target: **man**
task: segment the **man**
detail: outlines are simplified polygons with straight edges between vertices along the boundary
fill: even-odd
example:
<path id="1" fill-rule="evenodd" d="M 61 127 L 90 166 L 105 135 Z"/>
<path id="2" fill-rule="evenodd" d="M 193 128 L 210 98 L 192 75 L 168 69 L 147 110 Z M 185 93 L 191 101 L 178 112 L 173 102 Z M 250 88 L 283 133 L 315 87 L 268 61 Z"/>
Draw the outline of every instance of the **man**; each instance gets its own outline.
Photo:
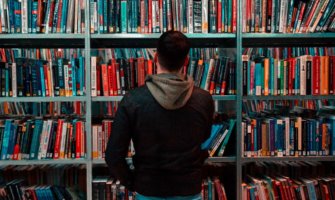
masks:
<path id="1" fill-rule="evenodd" d="M 183 199 L 201 199 L 202 166 L 208 155 L 207 151 L 201 150 L 201 145 L 210 135 L 214 107 L 211 95 L 207 92 L 194 86 L 192 78 L 182 74 L 183 67 L 187 65 L 189 60 L 188 55 L 190 47 L 189 41 L 182 33 L 175 31 L 170 31 L 165 33 L 159 38 L 157 52 L 154 59 L 157 66 L 157 74 L 146 77 L 146 84 L 129 92 L 123 99 L 120 104 L 114 121 L 111 135 L 109 139 L 106 151 L 106 161 L 113 176 L 129 189 L 137 192 L 137 199 L 158 199 L 162 198 Z M 134 171 L 130 170 L 125 160 L 128 150 L 130 139 L 134 142 L 135 153 L 133 157 Z"/>

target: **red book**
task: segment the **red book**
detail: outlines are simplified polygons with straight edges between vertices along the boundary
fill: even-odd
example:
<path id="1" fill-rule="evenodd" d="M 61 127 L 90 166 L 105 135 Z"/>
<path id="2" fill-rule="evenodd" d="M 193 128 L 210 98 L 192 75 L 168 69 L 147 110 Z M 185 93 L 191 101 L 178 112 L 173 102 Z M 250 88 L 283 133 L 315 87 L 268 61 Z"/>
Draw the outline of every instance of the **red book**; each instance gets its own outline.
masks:
<path id="1" fill-rule="evenodd" d="M 112 85 L 113 85 L 113 77 L 114 79 L 112 71 L 112 65 L 108 65 L 107 71 L 108 73 L 108 84 L 109 96 L 113 96 L 114 93 Z"/>
<path id="2" fill-rule="evenodd" d="M 236 1 L 238 0 L 232 0 L 232 15 L 233 13 L 232 18 L 232 32 L 234 33 L 236 32 L 237 20 L 237 3 Z"/>
<path id="3" fill-rule="evenodd" d="M 42 14 L 43 11 L 42 0 L 38 0 L 38 4 L 37 17 L 37 25 L 36 23 L 37 32 L 38 34 L 41 30 L 42 24 L 42 16 L 43 12 Z"/>
<path id="4" fill-rule="evenodd" d="M 81 128 L 81 124 L 78 120 L 75 125 L 76 127 L 76 149 L 75 153 L 76 151 L 76 157 L 74 158 L 80 158 L 81 156 L 81 133 L 82 135 L 81 131 L 82 133 L 81 129 L 83 128 Z"/>
<path id="5" fill-rule="evenodd" d="M 52 158 L 57 159 L 59 158 L 60 150 L 61 137 L 62 135 L 63 120 L 59 119 L 58 122 L 56 136 L 56 138 L 54 150 L 54 155 L 53 153 L 54 157 Z"/>
<path id="6" fill-rule="evenodd" d="M 18 155 L 20 152 L 20 145 L 19 144 L 15 144 L 14 149 L 13 156 L 13 160 L 18 160 Z"/>
<path id="7" fill-rule="evenodd" d="M 221 0 L 219 0 L 217 6 L 217 27 L 218 33 L 221 33 L 222 31 L 222 4 Z"/>
<path id="8" fill-rule="evenodd" d="M 147 62 L 148 67 L 147 70 L 147 75 L 152 75 L 153 73 L 153 64 L 152 60 L 149 59 Z"/>
<path id="9" fill-rule="evenodd" d="M 292 66 L 293 64 L 292 59 L 289 59 L 288 62 L 288 69 L 289 67 L 288 73 L 289 71 L 288 76 L 288 95 L 292 95 L 293 93 L 293 66 Z"/>
<path id="10" fill-rule="evenodd" d="M 149 3 L 148 8 L 148 13 L 149 11 L 148 16 L 148 33 L 152 33 L 152 0 L 148 0 L 148 5 Z"/>
<path id="11" fill-rule="evenodd" d="M 47 31 L 51 32 L 52 30 L 53 25 L 53 21 L 55 6 L 55 1 L 51 0 L 50 13 L 48 17 L 49 17 L 49 25 L 48 23 L 49 30 Z"/>
<path id="12" fill-rule="evenodd" d="M 267 0 L 267 4 L 266 19 L 266 32 L 270 33 L 271 31 L 271 25 L 272 21 L 271 23 L 272 15 L 272 0 Z"/>
<path id="13" fill-rule="evenodd" d="M 116 62 L 113 62 L 111 66 L 112 66 L 111 71 L 112 81 L 112 85 L 111 85 L 113 92 L 113 94 L 111 95 L 117 96 L 118 92 L 117 83 L 117 77 L 116 66 Z"/>
<path id="14" fill-rule="evenodd" d="M 62 12 L 62 10 L 63 0 L 59 0 L 58 14 L 57 29 L 56 29 L 58 34 L 59 32 L 60 34 L 61 30 L 60 32 L 61 28 Z"/>
<path id="15" fill-rule="evenodd" d="M 109 83 L 109 75 L 108 71 L 107 66 L 106 64 L 102 64 L 101 67 L 102 82 L 102 86 L 103 96 L 109 96 L 110 92 Z"/>
<path id="16" fill-rule="evenodd" d="M 312 94 L 315 95 L 319 95 L 320 93 L 320 58 L 319 56 L 315 56 L 313 57 L 312 72 Z"/>
<path id="17" fill-rule="evenodd" d="M 251 32 L 251 0 L 246 0 L 246 32 Z M 223 32 L 227 32 L 224 30 L 223 29 Z M 224 27 L 224 26 L 221 27 L 224 29 Z"/>

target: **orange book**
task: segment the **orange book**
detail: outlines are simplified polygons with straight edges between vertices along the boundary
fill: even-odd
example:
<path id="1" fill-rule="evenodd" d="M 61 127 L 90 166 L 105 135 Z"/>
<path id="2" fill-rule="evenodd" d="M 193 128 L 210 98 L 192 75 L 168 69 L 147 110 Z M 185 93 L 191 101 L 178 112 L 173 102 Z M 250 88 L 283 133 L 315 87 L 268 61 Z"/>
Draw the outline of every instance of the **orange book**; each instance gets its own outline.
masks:
<path id="1" fill-rule="evenodd" d="M 138 74 L 137 81 L 137 86 L 139 87 L 143 85 L 144 85 L 145 73 L 145 61 L 143 57 L 139 58 L 137 60 L 137 76 Z"/>
<path id="2" fill-rule="evenodd" d="M 320 56 L 321 59 L 320 60 L 320 93 L 322 95 L 327 95 L 328 93 L 328 81 L 329 73 L 328 75 L 329 67 L 329 57 L 327 56 Z"/>

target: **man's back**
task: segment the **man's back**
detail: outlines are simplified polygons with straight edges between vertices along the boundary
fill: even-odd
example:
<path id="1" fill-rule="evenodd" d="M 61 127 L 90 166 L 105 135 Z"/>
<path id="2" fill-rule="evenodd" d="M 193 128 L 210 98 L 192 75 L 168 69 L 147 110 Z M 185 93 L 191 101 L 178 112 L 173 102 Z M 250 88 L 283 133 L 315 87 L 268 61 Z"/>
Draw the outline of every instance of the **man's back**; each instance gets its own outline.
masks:
<path id="1" fill-rule="evenodd" d="M 154 99 L 147 86 L 143 86 L 132 91 L 125 97 L 124 105 L 128 116 L 130 117 L 129 125 L 135 149 L 135 155 L 133 159 L 135 168 L 134 184 L 135 190 L 141 194 L 152 196 L 190 195 L 195 194 L 201 190 L 201 170 L 204 159 L 208 156 L 206 152 L 200 149 L 201 143 L 207 139 L 210 133 L 211 120 L 212 101 L 211 96 L 206 92 L 198 88 L 194 87 L 192 95 L 183 107 L 175 110 L 168 110 L 164 108 Z M 112 130 L 118 129 L 116 123 Z"/>

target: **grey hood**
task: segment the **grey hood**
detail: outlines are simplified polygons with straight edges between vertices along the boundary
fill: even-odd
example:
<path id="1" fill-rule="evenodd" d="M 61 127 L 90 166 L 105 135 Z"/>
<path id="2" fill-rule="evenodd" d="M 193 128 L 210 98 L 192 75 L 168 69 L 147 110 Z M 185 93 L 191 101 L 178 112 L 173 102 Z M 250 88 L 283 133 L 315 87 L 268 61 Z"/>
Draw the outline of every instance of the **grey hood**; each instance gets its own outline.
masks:
<path id="1" fill-rule="evenodd" d="M 192 77 L 189 76 L 183 77 L 185 75 L 173 74 L 169 74 L 165 73 L 163 74 L 149 75 L 146 79 L 146 84 L 150 92 L 159 104 L 166 109 L 171 110 L 178 109 L 184 106 L 192 95 L 194 83 Z"/>

